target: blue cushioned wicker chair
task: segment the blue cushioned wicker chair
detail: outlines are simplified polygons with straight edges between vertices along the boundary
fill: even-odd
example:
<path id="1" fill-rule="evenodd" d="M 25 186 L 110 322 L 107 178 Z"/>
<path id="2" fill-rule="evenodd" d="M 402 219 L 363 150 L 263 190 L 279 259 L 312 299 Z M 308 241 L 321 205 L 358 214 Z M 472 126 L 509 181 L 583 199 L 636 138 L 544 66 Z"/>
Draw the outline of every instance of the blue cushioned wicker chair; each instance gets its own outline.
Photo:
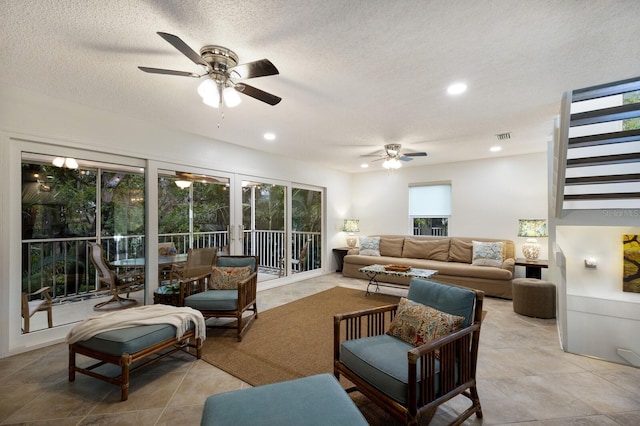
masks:
<path id="1" fill-rule="evenodd" d="M 233 283 L 236 289 L 210 289 L 204 285 L 209 286 L 212 281 L 211 277 L 205 285 L 200 279 L 198 287 L 194 289 L 191 285 L 181 286 L 181 297 L 183 301 L 182 305 L 198 310 L 202 313 L 205 318 L 236 318 L 236 325 L 217 325 L 216 327 L 237 329 L 237 340 L 241 341 L 245 331 L 252 321 L 258 317 L 258 313 L 256 300 L 257 286 L 258 256 L 221 256 L 216 259 L 215 267 L 236 269 L 249 267 L 249 275 Z M 248 311 L 252 313 L 247 316 L 243 315 Z"/>
<path id="2" fill-rule="evenodd" d="M 334 374 L 338 379 L 342 374 L 356 386 L 350 390 L 358 390 L 379 406 L 402 422 L 408 424 L 416 424 L 419 416 L 432 417 L 439 405 L 458 395 L 463 395 L 471 400 L 472 405 L 451 424 L 460 424 L 474 413 L 479 418 L 483 418 L 476 386 L 476 369 L 484 292 L 444 284 L 433 281 L 413 278 L 410 283 L 407 299 L 429 306 L 445 313 L 465 317 L 460 329 L 435 340 L 417 347 L 385 332 L 396 314 L 397 305 L 393 305 L 334 316 Z"/>

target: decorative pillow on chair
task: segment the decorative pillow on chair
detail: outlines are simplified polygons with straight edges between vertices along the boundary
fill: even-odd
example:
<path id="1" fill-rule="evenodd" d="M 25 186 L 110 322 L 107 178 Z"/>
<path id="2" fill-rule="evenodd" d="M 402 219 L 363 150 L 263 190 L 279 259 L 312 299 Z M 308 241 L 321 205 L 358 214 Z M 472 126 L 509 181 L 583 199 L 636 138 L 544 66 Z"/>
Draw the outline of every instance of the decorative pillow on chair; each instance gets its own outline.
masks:
<path id="1" fill-rule="evenodd" d="M 251 266 L 244 267 L 213 267 L 212 270 L 211 278 L 208 284 L 208 289 L 213 290 L 228 290 L 237 289 L 237 284 L 251 274 Z"/>
<path id="2" fill-rule="evenodd" d="M 369 256 L 380 256 L 379 243 L 380 245 L 380 237 L 360 237 L 360 247 L 359 254 Z"/>
<path id="3" fill-rule="evenodd" d="M 418 303 L 402 297 L 399 304 L 396 315 L 390 326 L 389 330 L 387 334 L 398 338 L 417 347 L 445 336 L 457 329 L 464 322 L 464 317 L 447 314 L 429 306 Z"/>
<path id="4" fill-rule="evenodd" d="M 481 266 L 487 266 L 502 267 L 504 256 L 504 242 L 483 242 L 473 241 L 473 256 L 472 265 Z"/>

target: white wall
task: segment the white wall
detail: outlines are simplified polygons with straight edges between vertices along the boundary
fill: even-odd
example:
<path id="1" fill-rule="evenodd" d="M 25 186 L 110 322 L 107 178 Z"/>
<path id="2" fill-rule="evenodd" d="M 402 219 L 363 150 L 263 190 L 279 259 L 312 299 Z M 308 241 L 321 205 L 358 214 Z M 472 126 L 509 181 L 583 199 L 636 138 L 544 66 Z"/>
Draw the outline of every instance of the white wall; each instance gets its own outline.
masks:
<path id="1" fill-rule="evenodd" d="M 411 226 L 408 216 L 408 185 L 419 183 L 450 182 L 452 186 L 452 216 L 449 222 L 449 234 L 453 236 L 501 238 L 513 240 L 516 244 L 516 255 L 522 258 L 521 245 L 527 240 L 517 236 L 519 218 L 547 218 L 547 165 L 546 152 L 526 155 L 416 167 L 407 167 L 389 172 L 383 170 L 354 175 L 352 185 L 352 216 L 360 220 L 360 235 L 377 234 L 411 234 Z M 542 240 L 540 259 L 546 259 L 548 251 L 546 241 Z"/>
<path id="2" fill-rule="evenodd" d="M 326 236 L 325 247 L 343 246 L 343 236 L 337 231 L 345 217 L 350 216 L 350 176 L 346 173 L 314 167 L 309 164 L 205 138 L 197 135 L 165 128 L 133 118 L 90 108 L 0 84 L 0 183 L 0 195 L 3 201 L 0 211 L 0 293 L 0 357 L 59 341 L 66 335 L 68 327 L 56 327 L 51 330 L 20 335 L 20 298 L 19 281 L 21 216 L 20 211 L 20 152 L 18 147 L 26 141 L 40 143 L 55 151 L 94 151 L 102 155 L 114 154 L 131 157 L 133 162 L 164 162 L 211 170 L 269 178 L 326 188 Z M 325 250 L 324 271 L 335 270 L 332 250 Z"/>
<path id="3" fill-rule="evenodd" d="M 566 335 L 564 341 L 566 351 L 597 357 L 619 363 L 630 363 L 640 366 L 640 294 L 622 291 L 623 264 L 622 235 L 640 235 L 640 225 L 624 225 L 624 217 L 619 226 L 557 226 L 555 230 L 556 234 L 556 241 L 564 256 L 564 282 L 566 298 Z M 597 268 L 585 268 L 585 258 L 594 258 L 597 262 Z M 604 225 L 614 222 L 609 215 L 603 215 L 608 211 L 602 210 L 601 216 Z"/>

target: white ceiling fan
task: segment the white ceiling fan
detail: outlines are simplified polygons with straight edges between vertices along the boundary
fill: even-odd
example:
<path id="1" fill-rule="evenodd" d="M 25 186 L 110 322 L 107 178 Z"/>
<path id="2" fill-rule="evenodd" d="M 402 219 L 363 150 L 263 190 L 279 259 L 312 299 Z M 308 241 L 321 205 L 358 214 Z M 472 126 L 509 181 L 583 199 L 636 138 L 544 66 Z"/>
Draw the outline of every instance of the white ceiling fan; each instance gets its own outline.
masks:
<path id="1" fill-rule="evenodd" d="M 409 152 L 401 153 L 401 144 L 385 144 L 383 153 L 377 153 L 362 155 L 362 157 L 369 157 L 374 156 L 379 158 L 372 161 L 377 161 L 384 160 L 382 166 L 387 169 L 396 169 L 400 168 L 403 162 L 412 161 L 414 157 L 423 157 L 427 156 L 427 152 Z"/>

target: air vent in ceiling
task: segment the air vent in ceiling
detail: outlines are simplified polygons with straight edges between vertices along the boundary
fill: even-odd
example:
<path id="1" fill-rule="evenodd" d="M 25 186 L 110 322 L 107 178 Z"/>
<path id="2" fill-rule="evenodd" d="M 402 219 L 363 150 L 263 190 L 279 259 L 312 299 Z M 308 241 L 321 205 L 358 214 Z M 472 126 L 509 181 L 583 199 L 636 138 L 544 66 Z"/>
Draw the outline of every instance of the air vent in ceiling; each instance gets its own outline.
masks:
<path id="1" fill-rule="evenodd" d="M 507 133 L 502 133 L 496 134 L 497 139 L 501 141 L 503 140 L 507 140 L 511 138 L 511 133 L 509 132 L 505 132 Z"/>

